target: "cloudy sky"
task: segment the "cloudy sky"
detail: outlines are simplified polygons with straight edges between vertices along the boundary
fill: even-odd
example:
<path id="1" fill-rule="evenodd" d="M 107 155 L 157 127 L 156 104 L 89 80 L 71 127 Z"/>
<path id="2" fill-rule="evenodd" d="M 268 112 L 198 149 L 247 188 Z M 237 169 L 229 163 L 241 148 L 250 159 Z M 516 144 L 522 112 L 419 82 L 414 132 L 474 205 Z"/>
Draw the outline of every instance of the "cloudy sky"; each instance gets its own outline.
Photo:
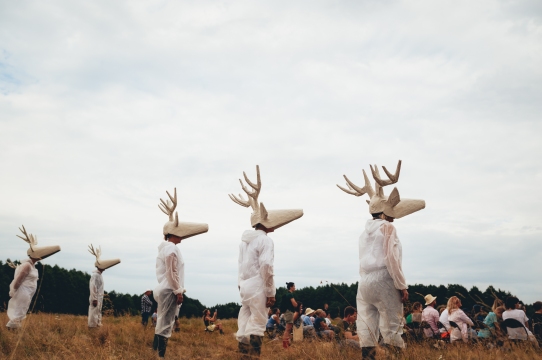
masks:
<path id="1" fill-rule="evenodd" d="M 156 285 L 154 260 L 167 217 L 156 207 L 160 198 L 177 186 L 181 221 L 208 222 L 210 231 L 179 244 L 185 260 L 187 294 L 207 305 L 237 301 L 237 250 L 242 232 L 249 228 L 250 210 L 234 204 L 226 194 L 241 192 L 238 180 L 244 170 L 254 179 L 256 163 L 260 165 L 263 185 L 260 198 L 268 208 L 304 208 L 304 217 L 274 232 L 276 284 L 294 280 L 298 287 L 316 286 L 322 281 L 353 283 L 358 279 L 358 238 L 369 215 L 366 200 L 345 194 L 334 185 L 343 183 L 342 174 L 362 185 L 362 170 L 373 164 L 394 168 L 398 159 L 404 161 L 398 188 L 402 197 L 426 199 L 426 209 L 395 222 L 403 247 L 403 265 L 408 283 L 476 285 L 484 290 L 490 284 L 513 292 L 528 304 L 541 299 L 542 182 L 542 3 L 538 1 L 238 1 L 88 1 L 1 1 L 0 7 L 0 260 L 25 258 L 27 245 L 15 236 L 21 223 L 44 244 L 61 244 L 62 251 L 44 263 L 90 272 L 95 261 L 86 250 L 87 244 L 101 245 L 104 257 L 120 257 L 123 263 L 105 272 L 105 290 L 136 294 Z"/>

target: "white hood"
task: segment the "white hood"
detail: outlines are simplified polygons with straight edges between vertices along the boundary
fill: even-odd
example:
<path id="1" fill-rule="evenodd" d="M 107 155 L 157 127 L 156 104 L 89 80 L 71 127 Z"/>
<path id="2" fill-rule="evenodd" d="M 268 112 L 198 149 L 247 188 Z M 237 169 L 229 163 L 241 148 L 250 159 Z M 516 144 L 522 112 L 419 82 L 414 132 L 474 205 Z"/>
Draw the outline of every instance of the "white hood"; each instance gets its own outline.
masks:
<path id="1" fill-rule="evenodd" d="M 265 234 L 265 232 L 261 230 L 246 230 L 242 235 L 242 242 L 244 242 L 248 244 L 259 236 L 263 234 Z"/>
<path id="2" fill-rule="evenodd" d="M 371 219 L 366 222 L 365 228 L 366 232 L 370 235 L 374 234 L 376 231 L 380 231 L 380 228 L 382 224 L 385 220 L 379 219 Z"/>

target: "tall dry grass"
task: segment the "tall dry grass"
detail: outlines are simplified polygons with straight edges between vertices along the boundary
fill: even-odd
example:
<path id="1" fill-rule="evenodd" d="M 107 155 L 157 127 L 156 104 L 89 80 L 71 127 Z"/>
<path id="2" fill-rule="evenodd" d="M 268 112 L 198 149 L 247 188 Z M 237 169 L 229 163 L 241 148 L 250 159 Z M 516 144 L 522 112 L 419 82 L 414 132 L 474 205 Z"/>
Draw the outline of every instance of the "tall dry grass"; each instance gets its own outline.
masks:
<path id="1" fill-rule="evenodd" d="M 149 359 L 156 358 L 156 354 L 151 350 L 154 333 L 151 325 L 144 331 L 141 326 L 139 317 L 103 317 L 104 327 L 88 330 L 87 325 L 87 318 L 83 316 L 44 314 L 32 314 L 27 317 L 24 329 L 16 332 L 8 331 L 5 326 L 8 320 L 5 313 L 0 313 L 0 359 L 75 359 L 79 360 L 94 359 Z M 204 333 L 201 319 L 180 319 L 181 331 L 172 335 L 168 346 L 166 358 L 173 359 L 237 359 L 237 343 L 234 337 L 236 329 L 236 320 L 222 320 L 226 335 L 222 336 L 217 333 Z M 462 359 L 530 359 L 542 359 L 541 353 L 529 347 L 506 350 L 488 350 L 481 346 L 449 346 L 444 349 L 436 349 L 426 344 L 410 344 L 400 357 L 404 359 L 430 359 L 439 360 Z M 280 340 L 272 341 L 265 339 L 261 359 L 359 359 L 361 355 L 359 350 L 341 347 L 331 343 L 307 340 L 301 343 L 294 343 L 288 351 L 284 351 Z M 385 351 L 380 351 L 377 359 L 387 359 Z"/>

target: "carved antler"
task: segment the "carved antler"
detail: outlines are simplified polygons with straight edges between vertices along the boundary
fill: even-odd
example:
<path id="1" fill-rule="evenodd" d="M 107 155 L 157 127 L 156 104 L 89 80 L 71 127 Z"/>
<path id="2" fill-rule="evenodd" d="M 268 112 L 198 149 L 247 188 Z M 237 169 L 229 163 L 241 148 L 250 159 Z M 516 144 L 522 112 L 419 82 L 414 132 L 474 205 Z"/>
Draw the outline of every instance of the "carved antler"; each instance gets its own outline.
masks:
<path id="1" fill-rule="evenodd" d="M 22 230 L 20 227 L 19 229 L 24 235 L 24 237 L 17 235 L 16 236 L 22 239 L 28 243 L 30 244 L 30 248 L 33 250 L 35 249 L 32 247 L 38 244 L 37 238 L 38 237 L 27 233 L 25 228 L 23 224 L 22 226 Z"/>
<path id="2" fill-rule="evenodd" d="M 9 266 L 14 269 L 16 269 L 19 265 L 12 262 L 10 262 L 12 261 L 8 258 L 6 262 L 8 266 Z"/>
<path id="3" fill-rule="evenodd" d="M 377 165 L 375 165 L 374 170 L 372 165 L 370 165 L 371 171 L 374 179 L 376 183 L 382 187 L 396 183 L 399 179 L 400 172 L 401 166 L 401 160 L 399 160 L 397 166 L 395 174 L 392 175 L 386 168 L 385 166 L 382 166 L 382 168 L 386 174 L 388 176 L 389 180 L 383 180 L 380 178 L 380 174 L 379 174 Z"/>
<path id="4" fill-rule="evenodd" d="M 177 197 L 176 188 L 174 188 L 174 194 L 173 198 L 167 190 L 166 192 L 170 200 L 167 200 L 167 202 L 160 198 L 161 204 L 158 205 L 161 211 L 168 215 L 170 221 L 173 221 L 173 213 L 175 210 L 177 206 Z M 175 225 L 177 228 L 178 224 L 178 214 L 179 213 L 175 212 Z"/>
<path id="5" fill-rule="evenodd" d="M 343 175 L 346 181 L 348 188 L 348 189 L 344 188 L 339 185 L 337 185 L 340 189 L 349 194 L 357 196 L 361 196 L 367 193 L 371 199 L 374 195 L 375 193 L 370 183 L 367 175 L 366 174 L 365 170 L 363 170 L 364 180 L 365 180 L 365 184 L 363 188 L 361 188 L 357 186 L 352 182 L 348 179 L 346 175 Z"/>
<path id="6" fill-rule="evenodd" d="M 96 257 L 96 261 L 97 261 L 99 265 L 100 262 L 101 250 L 101 246 L 96 249 L 94 248 L 92 244 L 88 246 L 90 247 L 89 248 L 88 251 L 93 255 Z"/>
<path id="7" fill-rule="evenodd" d="M 248 200 L 245 200 L 241 194 L 239 194 L 239 198 L 233 194 L 229 194 L 230 199 L 239 205 L 246 207 L 251 206 L 254 212 L 255 211 L 259 210 L 258 197 L 261 190 L 261 180 L 259 168 L 259 165 L 256 166 L 257 174 L 257 180 L 255 184 L 249 180 L 245 172 L 243 174 L 245 180 L 249 186 L 253 189 L 252 191 L 244 185 L 240 178 L 239 181 L 243 190 L 248 196 Z"/>

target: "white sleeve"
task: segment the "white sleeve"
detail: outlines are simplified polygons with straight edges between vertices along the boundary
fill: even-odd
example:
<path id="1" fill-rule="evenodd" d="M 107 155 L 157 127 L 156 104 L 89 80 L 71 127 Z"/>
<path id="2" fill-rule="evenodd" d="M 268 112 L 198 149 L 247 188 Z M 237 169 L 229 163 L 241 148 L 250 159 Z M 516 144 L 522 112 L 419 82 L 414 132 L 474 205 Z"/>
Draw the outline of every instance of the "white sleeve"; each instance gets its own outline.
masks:
<path id="1" fill-rule="evenodd" d="M 384 235 L 384 243 L 385 261 L 388 271 L 394 282 L 395 288 L 399 290 L 407 289 L 408 287 L 402 270 L 401 255 L 394 225 L 385 222 L 380 228 Z"/>
<path id="2" fill-rule="evenodd" d="M 174 294 L 184 293 L 184 289 L 180 286 L 179 279 L 178 258 L 176 252 L 172 252 L 165 257 L 166 273 L 166 277 L 168 281 L 170 288 L 174 290 Z"/>
<path id="3" fill-rule="evenodd" d="M 274 246 L 273 242 L 269 238 L 269 241 L 264 241 L 261 250 L 259 258 L 260 274 L 264 282 L 264 292 L 266 297 L 274 297 L 276 293 L 276 290 L 274 282 Z"/>
<path id="4" fill-rule="evenodd" d="M 242 247 L 243 245 L 242 242 L 239 246 L 238 266 L 238 287 L 240 287 L 241 275 L 241 270 L 243 259 L 243 254 Z"/>
<path id="5" fill-rule="evenodd" d="M 12 283 L 13 287 L 13 291 L 10 291 L 10 296 L 13 297 L 30 272 L 32 269 L 32 265 L 28 262 L 24 262 L 26 263 L 21 264 L 17 270 Z"/>
<path id="6" fill-rule="evenodd" d="M 98 290 L 97 277 L 93 274 L 91 277 L 89 285 L 90 293 L 90 297 L 92 302 L 93 301 L 98 300 Z"/>

